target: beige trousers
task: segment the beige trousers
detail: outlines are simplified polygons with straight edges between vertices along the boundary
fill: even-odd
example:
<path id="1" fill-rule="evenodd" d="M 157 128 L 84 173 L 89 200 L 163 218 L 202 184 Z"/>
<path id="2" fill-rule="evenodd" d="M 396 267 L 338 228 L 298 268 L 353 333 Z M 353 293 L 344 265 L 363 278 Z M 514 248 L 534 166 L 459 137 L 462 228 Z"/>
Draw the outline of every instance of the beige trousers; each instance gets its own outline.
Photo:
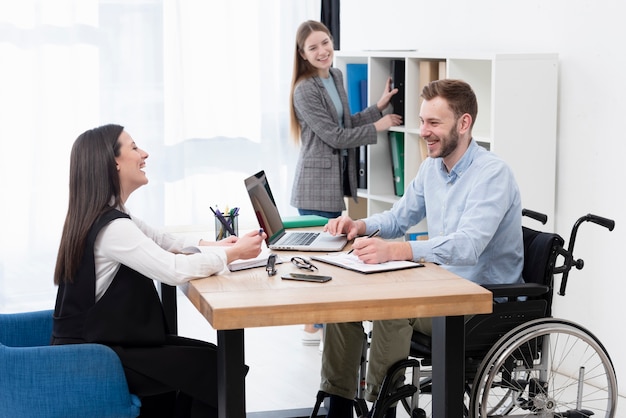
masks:
<path id="1" fill-rule="evenodd" d="M 328 393 L 350 399 L 355 397 L 358 384 L 358 374 L 365 334 L 362 322 L 326 324 L 325 342 L 322 356 L 321 379 L 320 389 Z M 411 338 L 413 330 L 417 330 L 428 335 L 432 335 L 432 318 L 415 318 L 394 320 L 374 321 L 373 325 L 367 372 L 365 399 L 369 401 L 374 401 L 378 394 L 380 387 L 389 367 L 396 362 L 408 358 Z"/>

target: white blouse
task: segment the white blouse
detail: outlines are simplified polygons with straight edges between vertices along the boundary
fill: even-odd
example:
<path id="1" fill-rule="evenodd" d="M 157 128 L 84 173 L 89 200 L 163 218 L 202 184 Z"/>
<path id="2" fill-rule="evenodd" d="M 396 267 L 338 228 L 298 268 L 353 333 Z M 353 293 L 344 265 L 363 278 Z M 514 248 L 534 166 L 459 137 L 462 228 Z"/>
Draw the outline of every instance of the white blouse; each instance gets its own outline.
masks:
<path id="1" fill-rule="evenodd" d="M 123 218 L 117 218 L 101 229 L 96 240 L 94 249 L 96 277 L 96 301 L 105 293 L 122 264 L 154 280 L 175 286 L 196 278 L 205 277 L 227 270 L 227 260 L 224 248 L 216 247 L 203 247 L 203 252 L 188 255 L 179 253 L 183 248 L 197 245 L 198 241 L 188 242 L 189 238 L 177 238 L 169 234 L 158 231 L 131 215 L 131 219 Z"/>

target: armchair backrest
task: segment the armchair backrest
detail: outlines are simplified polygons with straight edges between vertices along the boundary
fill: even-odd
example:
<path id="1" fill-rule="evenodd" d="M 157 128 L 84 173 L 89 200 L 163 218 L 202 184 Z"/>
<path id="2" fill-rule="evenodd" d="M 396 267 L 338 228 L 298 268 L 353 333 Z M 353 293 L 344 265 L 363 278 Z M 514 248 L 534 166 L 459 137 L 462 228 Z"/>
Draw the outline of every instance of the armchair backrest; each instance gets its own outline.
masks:
<path id="1" fill-rule="evenodd" d="M 42 311 L 6 314 L 0 314 L 0 344 L 12 347 L 25 347 L 46 346 L 50 344 L 53 322 L 53 310 L 44 310 Z"/>
<path id="2" fill-rule="evenodd" d="M 75 418 L 89 417 L 96 418 L 132 418 L 139 415 L 141 403 L 138 397 L 130 393 L 120 359 L 110 347 L 99 344 L 50 345 L 52 329 L 52 310 L 11 314 L 0 314 L 0 416 L 17 416 L 25 418 L 52 417 Z"/>

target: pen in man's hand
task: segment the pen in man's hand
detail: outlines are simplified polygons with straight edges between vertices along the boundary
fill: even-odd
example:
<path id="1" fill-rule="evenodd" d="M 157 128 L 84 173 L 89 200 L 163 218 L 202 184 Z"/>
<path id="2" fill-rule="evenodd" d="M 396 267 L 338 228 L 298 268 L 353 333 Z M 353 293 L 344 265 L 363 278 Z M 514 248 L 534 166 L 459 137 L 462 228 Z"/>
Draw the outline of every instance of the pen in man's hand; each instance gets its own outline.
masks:
<path id="1" fill-rule="evenodd" d="M 371 238 L 374 237 L 379 234 L 380 230 L 381 229 L 378 229 L 376 230 L 367 236 L 367 238 Z M 351 254 L 354 250 L 355 249 L 351 249 L 347 254 Z"/>
<path id="2" fill-rule="evenodd" d="M 262 228 L 260 228 L 258 232 L 259 237 L 260 236 L 264 233 L 264 229 Z"/>

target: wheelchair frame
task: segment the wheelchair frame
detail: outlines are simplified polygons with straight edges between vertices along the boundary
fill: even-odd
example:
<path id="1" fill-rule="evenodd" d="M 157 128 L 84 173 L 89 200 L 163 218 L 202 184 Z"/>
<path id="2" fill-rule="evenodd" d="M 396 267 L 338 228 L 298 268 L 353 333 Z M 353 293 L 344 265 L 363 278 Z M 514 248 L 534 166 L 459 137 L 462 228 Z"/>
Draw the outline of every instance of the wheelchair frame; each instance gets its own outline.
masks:
<path id="1" fill-rule="evenodd" d="M 529 251 L 526 234 L 538 234 L 549 240 L 549 253 L 544 253 L 540 262 L 544 271 L 539 284 L 535 278 L 520 285 L 484 286 L 494 292 L 494 298 L 508 298 L 506 303 L 494 303 L 494 313 L 473 318 L 466 324 L 466 349 L 465 372 L 466 378 L 465 417 L 588 417 L 593 416 L 611 418 L 615 416 L 618 396 L 616 375 L 609 354 L 599 340 L 587 329 L 569 320 L 552 318 L 551 311 L 555 274 L 562 274 L 558 295 L 564 296 L 571 267 L 581 270 L 584 266 L 584 260 L 574 258 L 573 253 L 578 227 L 585 222 L 592 222 L 612 231 L 615 224 L 613 220 L 589 214 L 578 219 L 572 229 L 567 250 L 563 245 L 564 241 L 559 235 L 536 231 L 525 227 L 525 260 Z M 393 364 L 384 380 L 378 397 L 369 412 L 363 396 L 367 342 L 366 338 L 358 393 L 355 399 L 355 409 L 359 417 L 394 418 L 396 403 L 402 405 L 411 418 L 423 418 L 431 416 L 422 399 L 429 394 L 432 372 L 423 370 L 430 366 L 429 338 L 414 332 L 410 357 Z M 546 224 L 547 219 L 545 215 L 524 209 L 522 214 Z M 406 369 L 413 371 L 411 383 L 404 384 Z M 474 333 L 483 334 L 476 342 L 470 336 Z M 556 266 L 557 257 L 562 257 L 563 265 Z M 490 328 L 482 333 L 481 326 Z"/>

